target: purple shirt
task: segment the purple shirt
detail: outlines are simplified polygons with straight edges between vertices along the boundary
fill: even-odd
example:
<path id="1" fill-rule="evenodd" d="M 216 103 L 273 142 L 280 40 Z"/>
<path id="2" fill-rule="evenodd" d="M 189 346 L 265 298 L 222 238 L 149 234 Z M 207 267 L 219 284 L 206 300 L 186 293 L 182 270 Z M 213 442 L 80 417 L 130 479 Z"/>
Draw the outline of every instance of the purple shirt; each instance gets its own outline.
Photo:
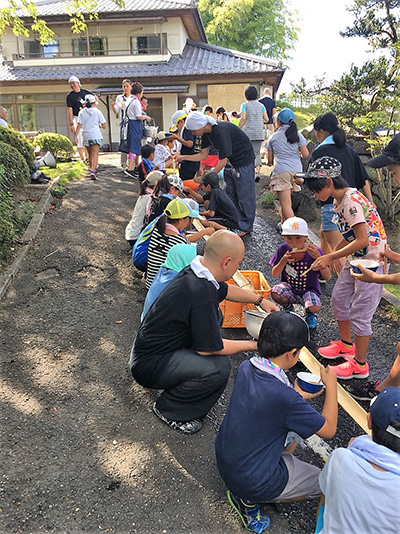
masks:
<path id="1" fill-rule="evenodd" d="M 306 251 L 303 258 L 304 259 L 291 263 L 287 263 L 281 274 L 281 282 L 285 282 L 290 285 L 294 294 L 301 296 L 307 291 L 311 291 L 319 295 L 321 294 L 320 285 L 318 279 L 319 271 L 310 271 L 303 277 L 299 276 L 310 267 L 315 260 Z M 269 264 L 273 266 L 277 265 L 286 252 L 291 250 L 287 243 L 282 243 L 269 263 Z M 318 249 L 321 254 L 322 254 L 322 250 Z"/>

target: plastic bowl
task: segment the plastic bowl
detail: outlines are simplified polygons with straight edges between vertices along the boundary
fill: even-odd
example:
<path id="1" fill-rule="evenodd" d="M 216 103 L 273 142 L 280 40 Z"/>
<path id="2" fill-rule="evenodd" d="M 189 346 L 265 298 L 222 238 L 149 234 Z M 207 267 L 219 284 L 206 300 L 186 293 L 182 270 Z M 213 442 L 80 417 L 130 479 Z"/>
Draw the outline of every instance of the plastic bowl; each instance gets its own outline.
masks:
<path id="1" fill-rule="evenodd" d="M 320 391 L 324 387 L 319 376 L 311 373 L 305 372 L 298 372 L 297 375 L 298 383 L 301 389 L 306 392 L 311 393 L 316 393 Z"/>
<path id="2" fill-rule="evenodd" d="M 365 268 L 372 271 L 376 272 L 379 266 L 379 262 L 378 262 L 374 260 L 365 259 L 361 259 L 357 260 L 358 259 L 350 261 L 350 263 L 351 267 L 354 273 L 359 274 L 361 274 L 361 270 L 356 266 L 360 265 Z"/>
<path id="3" fill-rule="evenodd" d="M 244 312 L 245 324 L 247 331 L 252 338 L 258 339 L 261 328 L 265 318 L 269 315 L 267 312 L 256 310 L 249 309 L 245 309 Z"/>

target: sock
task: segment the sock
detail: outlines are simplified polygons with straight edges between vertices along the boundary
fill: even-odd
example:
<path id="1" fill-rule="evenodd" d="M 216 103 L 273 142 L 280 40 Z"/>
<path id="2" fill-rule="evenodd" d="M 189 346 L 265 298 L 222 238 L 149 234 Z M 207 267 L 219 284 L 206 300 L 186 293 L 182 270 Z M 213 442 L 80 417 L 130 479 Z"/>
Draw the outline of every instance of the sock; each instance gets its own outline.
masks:
<path id="1" fill-rule="evenodd" d="M 363 362 L 363 363 L 359 361 L 356 359 L 355 360 L 360 367 L 364 367 L 365 366 L 365 362 Z"/>
<path id="2" fill-rule="evenodd" d="M 346 347 L 351 348 L 353 344 L 351 343 L 353 342 L 344 341 L 346 340 L 341 339 L 341 341 Z"/>

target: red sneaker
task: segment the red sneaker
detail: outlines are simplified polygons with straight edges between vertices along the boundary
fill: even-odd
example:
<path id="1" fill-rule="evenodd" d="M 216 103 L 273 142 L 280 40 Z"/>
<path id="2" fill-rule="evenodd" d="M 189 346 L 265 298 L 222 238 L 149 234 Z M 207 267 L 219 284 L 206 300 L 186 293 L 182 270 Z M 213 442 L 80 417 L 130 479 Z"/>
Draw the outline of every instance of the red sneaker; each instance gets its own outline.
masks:
<path id="1" fill-rule="evenodd" d="M 327 359 L 335 359 L 339 357 L 343 357 L 347 356 L 354 357 L 355 353 L 355 347 L 354 343 L 350 348 L 343 344 L 341 340 L 334 340 L 336 341 L 331 341 L 329 345 L 318 349 L 318 353 L 322 356 Z"/>
<path id="2" fill-rule="evenodd" d="M 335 366 L 331 366 L 331 370 L 336 374 L 339 379 L 343 379 L 345 380 L 353 378 L 358 378 L 363 379 L 369 377 L 369 364 L 366 362 L 364 366 L 361 367 L 354 358 L 348 356 L 344 356 L 346 361 L 343 363 Z"/>

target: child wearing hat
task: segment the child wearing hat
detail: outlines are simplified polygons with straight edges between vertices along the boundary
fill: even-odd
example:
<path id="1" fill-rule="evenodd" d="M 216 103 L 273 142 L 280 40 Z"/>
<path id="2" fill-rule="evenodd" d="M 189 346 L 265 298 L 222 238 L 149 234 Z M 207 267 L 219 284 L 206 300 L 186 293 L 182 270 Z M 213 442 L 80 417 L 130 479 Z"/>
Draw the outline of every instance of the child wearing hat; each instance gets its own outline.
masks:
<path id="1" fill-rule="evenodd" d="M 137 199 L 131 219 L 125 230 L 125 238 L 131 247 L 133 247 L 143 228 L 143 225 L 146 212 L 146 207 L 148 202 L 151 198 L 154 188 L 159 180 L 163 177 L 163 172 L 155 170 L 151 172 L 147 175 L 146 179 L 141 182 L 139 194 Z"/>
<path id="2" fill-rule="evenodd" d="M 199 216 L 198 210 L 193 209 L 190 200 L 175 198 L 165 207 L 164 214 L 157 222 L 151 236 L 148 249 L 148 255 L 146 277 L 146 288 L 148 289 L 162 264 L 166 259 L 168 251 L 175 245 L 181 243 L 187 244 L 197 240 L 206 235 L 210 235 L 214 232 L 214 228 L 206 228 L 201 231 L 186 237 L 184 230 L 191 225 L 193 219 Z"/>
<path id="3" fill-rule="evenodd" d="M 154 165 L 158 165 L 158 168 L 162 170 L 172 167 L 172 160 L 171 153 L 168 148 L 168 141 L 171 136 L 169 133 L 162 131 L 157 134 L 156 141 L 154 159 L 153 161 Z"/>
<path id="4" fill-rule="evenodd" d="M 333 451 L 319 477 L 319 481 L 322 493 L 318 512 L 316 533 L 322 534 L 335 533 L 352 533 L 373 534 L 380 532 L 387 534 L 395 534 L 399 533 L 400 517 L 400 508 L 397 503 L 400 492 L 400 387 L 387 387 L 371 403 L 370 411 L 367 415 L 368 426 L 371 431 L 371 436 L 363 435 L 352 440 L 347 448 L 338 448 Z"/>
<path id="5" fill-rule="evenodd" d="M 294 216 L 291 199 L 291 192 L 300 190 L 299 184 L 301 179 L 295 179 L 296 172 L 302 172 L 302 167 L 301 158 L 308 158 L 309 154 L 307 147 L 307 141 L 302 134 L 298 132 L 294 114 L 292 110 L 288 108 L 283 108 L 279 113 L 277 117 L 277 129 L 268 140 L 266 144 L 269 165 L 275 165 L 271 176 L 270 187 L 273 192 L 276 192 L 281 206 L 281 224 L 286 219 Z M 278 230 L 282 226 L 278 222 Z"/>
<path id="6" fill-rule="evenodd" d="M 324 156 L 311 163 L 305 176 L 305 182 L 316 198 L 323 201 L 332 196 L 334 200 L 335 221 L 342 236 L 342 240 L 333 252 L 321 256 L 314 261 L 312 268 L 322 269 L 342 258 L 347 258 L 334 287 L 331 300 L 332 309 L 339 326 L 340 339 L 332 341 L 328 345 L 317 349 L 320 355 L 328 359 L 344 358 L 346 362 L 331 367 L 340 379 L 365 378 L 369 377 L 369 366 L 366 360 L 369 340 L 372 333 L 371 320 L 381 298 L 383 286 L 378 284 L 369 284 L 356 279 L 351 276 L 349 259 L 366 259 L 379 261 L 380 253 L 384 251 L 387 242 L 385 229 L 375 206 L 361 193 L 348 185 L 341 175 L 342 164 L 337 160 L 328 156 Z M 377 272 L 383 273 L 383 262 L 380 262 Z M 352 343 L 352 329 L 354 333 L 354 343 Z"/>
<path id="7" fill-rule="evenodd" d="M 310 328 L 315 328 L 317 324 L 316 314 L 320 311 L 321 306 L 320 297 L 321 292 L 319 281 L 319 273 L 326 281 L 332 277 L 328 266 L 320 270 L 309 270 L 315 259 L 322 255 L 322 251 L 312 244 L 307 242 L 308 235 L 308 226 L 304 219 L 297 217 L 290 217 L 282 223 L 282 233 L 285 243 L 281 244 L 269 264 L 273 266 L 271 274 L 275 277 L 281 276 L 281 282 L 273 286 L 271 294 L 272 299 L 283 307 L 285 311 L 293 311 L 293 304 L 298 302 L 304 305 L 306 312 L 306 322 Z"/>
<path id="8" fill-rule="evenodd" d="M 99 150 L 102 145 L 103 138 L 100 129 L 106 129 L 106 122 L 104 117 L 100 110 L 97 109 L 97 103 L 94 95 L 88 93 L 85 97 L 85 107 L 79 111 L 75 136 L 75 141 L 77 145 L 80 131 L 82 128 L 83 134 L 83 146 L 87 149 L 89 161 L 90 174 L 91 180 L 96 180 L 96 171 L 98 163 Z"/>
<path id="9" fill-rule="evenodd" d="M 258 503 L 304 500 L 319 497 L 320 491 L 318 480 L 320 472 L 319 468 L 296 458 L 292 453 L 296 445 L 293 432 L 306 439 L 315 433 L 322 438 L 332 438 L 336 432 L 337 420 L 337 398 L 336 375 L 328 368 L 321 367 L 321 379 L 325 386 L 325 401 L 321 415 L 304 400 L 312 397 L 297 386 L 292 387 L 285 372 L 298 362 L 300 350 L 309 340 L 309 330 L 304 320 L 295 313 L 277 312 L 267 316 L 262 325 L 258 342 L 258 355 L 241 363 L 237 371 L 233 390 L 227 411 L 219 429 L 216 440 L 216 456 L 218 469 L 228 489 L 228 500 L 240 517 L 245 527 L 253 532 L 262 533 L 269 525 L 269 518 L 261 512 Z"/>

